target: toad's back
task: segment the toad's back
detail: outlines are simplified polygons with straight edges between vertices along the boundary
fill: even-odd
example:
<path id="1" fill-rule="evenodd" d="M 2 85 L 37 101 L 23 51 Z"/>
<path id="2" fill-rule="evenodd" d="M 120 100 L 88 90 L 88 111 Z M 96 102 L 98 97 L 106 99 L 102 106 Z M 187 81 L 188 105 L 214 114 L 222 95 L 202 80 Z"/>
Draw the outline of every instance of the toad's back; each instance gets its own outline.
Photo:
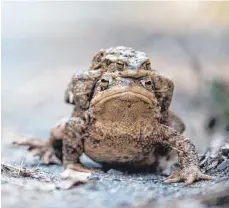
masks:
<path id="1" fill-rule="evenodd" d="M 121 71 L 122 69 L 131 70 L 135 71 L 141 69 L 147 70 L 151 70 L 150 66 L 150 62 L 149 58 L 146 54 L 146 53 L 139 51 L 137 51 L 132 48 L 121 46 L 117 46 L 119 47 L 113 47 L 106 49 L 101 49 L 94 57 L 92 63 L 91 69 L 97 69 L 101 67 L 101 65 L 104 65 L 109 68 L 113 68 L 113 70 L 117 69 Z M 111 66 L 116 64 L 116 68 Z"/>

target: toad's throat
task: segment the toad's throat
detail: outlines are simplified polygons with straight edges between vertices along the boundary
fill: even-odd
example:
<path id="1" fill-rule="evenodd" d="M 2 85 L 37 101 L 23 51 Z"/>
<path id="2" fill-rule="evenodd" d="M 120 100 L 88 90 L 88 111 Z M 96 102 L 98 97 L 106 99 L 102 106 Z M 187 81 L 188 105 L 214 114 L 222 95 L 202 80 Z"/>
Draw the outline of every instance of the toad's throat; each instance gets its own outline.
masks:
<path id="1" fill-rule="evenodd" d="M 124 91 L 126 92 L 122 92 L 107 96 L 97 102 L 94 103 L 94 107 L 91 114 L 95 113 L 97 120 L 106 121 L 106 124 L 115 128 L 117 128 L 117 126 L 112 126 L 114 125 L 123 126 L 127 126 L 125 125 L 131 126 L 141 121 L 146 119 L 150 115 L 152 115 L 154 108 L 154 104 L 153 100 L 146 96 L 142 94 L 136 92 Z M 112 125 L 110 124 L 113 123 Z"/>
<path id="2" fill-rule="evenodd" d="M 157 102 L 153 93 L 141 87 L 137 86 L 123 87 L 117 86 L 99 93 L 93 98 L 91 102 L 91 106 L 94 107 L 102 105 L 105 103 L 110 102 L 116 102 L 121 100 L 132 103 L 130 102 L 137 102 L 141 101 L 148 104 L 148 105 L 152 106 Z"/>

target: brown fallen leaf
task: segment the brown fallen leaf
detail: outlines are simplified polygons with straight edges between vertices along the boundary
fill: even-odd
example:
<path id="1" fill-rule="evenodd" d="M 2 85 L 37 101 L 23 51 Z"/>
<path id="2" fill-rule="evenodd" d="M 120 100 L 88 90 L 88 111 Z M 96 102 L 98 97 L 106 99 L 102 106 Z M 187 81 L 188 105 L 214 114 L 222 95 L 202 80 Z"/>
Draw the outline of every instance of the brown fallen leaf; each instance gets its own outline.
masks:
<path id="1" fill-rule="evenodd" d="M 56 188 L 59 189 L 67 190 L 77 186 L 79 186 L 87 183 L 88 182 L 84 182 L 75 180 L 66 180 L 62 181 L 56 185 Z"/>
<path id="2" fill-rule="evenodd" d="M 91 175 L 91 173 L 79 172 L 74 170 L 68 169 L 67 169 L 61 173 L 61 177 L 66 180 L 64 180 L 57 184 L 56 187 L 58 189 L 63 189 L 65 190 L 78 186 L 88 183 L 93 183 L 96 181 L 87 178 Z"/>

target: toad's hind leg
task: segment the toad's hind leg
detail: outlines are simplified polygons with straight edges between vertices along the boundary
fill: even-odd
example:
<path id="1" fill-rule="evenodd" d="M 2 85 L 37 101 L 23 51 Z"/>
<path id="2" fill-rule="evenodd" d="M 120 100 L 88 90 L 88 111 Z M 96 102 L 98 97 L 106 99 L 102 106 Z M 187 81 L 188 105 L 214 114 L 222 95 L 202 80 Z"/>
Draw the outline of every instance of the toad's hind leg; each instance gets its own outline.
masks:
<path id="1" fill-rule="evenodd" d="M 84 149 L 83 144 L 83 140 L 85 139 L 86 135 L 87 126 L 86 121 L 79 117 L 71 117 L 67 122 L 64 130 L 63 141 L 63 161 L 65 169 L 76 170 L 74 171 L 91 173 L 93 171 L 92 170 L 83 166 L 80 162 L 79 158 L 83 152 Z"/>
<path id="2" fill-rule="evenodd" d="M 51 131 L 50 137 L 48 140 L 36 139 L 27 139 L 20 141 L 14 141 L 13 144 L 20 146 L 26 146 L 28 147 L 28 151 L 32 153 L 35 156 L 39 156 L 43 164 L 58 164 L 58 165 L 62 164 L 62 140 L 64 132 L 64 130 L 67 120 L 63 118 Z"/>
<path id="3" fill-rule="evenodd" d="M 177 159 L 177 155 L 176 151 L 169 147 L 167 147 L 160 145 L 155 145 L 155 146 L 149 154 L 143 160 L 139 162 L 134 164 L 134 167 L 139 169 L 141 171 L 154 172 L 158 172 L 161 174 L 166 176 L 170 175 L 172 168 L 172 166 L 176 163 Z"/>
<path id="4" fill-rule="evenodd" d="M 157 148 L 156 149 L 154 153 L 157 166 L 156 164 L 156 167 L 157 171 L 164 175 L 170 175 L 172 168 L 173 165 L 176 164 L 177 158 L 177 154 L 175 150 L 171 148 L 161 146 Z M 173 112 L 169 110 L 168 115 L 162 123 L 165 125 L 170 127 L 174 129 L 181 134 L 185 131 L 185 125 L 181 118 Z"/>

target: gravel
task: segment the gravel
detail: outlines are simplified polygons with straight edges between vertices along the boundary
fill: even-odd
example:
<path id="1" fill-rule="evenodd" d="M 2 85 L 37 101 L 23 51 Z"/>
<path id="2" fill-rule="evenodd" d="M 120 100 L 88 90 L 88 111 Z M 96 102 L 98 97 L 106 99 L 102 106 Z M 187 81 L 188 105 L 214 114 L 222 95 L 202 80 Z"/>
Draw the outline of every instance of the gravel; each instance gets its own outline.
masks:
<path id="1" fill-rule="evenodd" d="M 171 207 L 171 200 L 174 207 L 196 207 L 200 208 L 213 203 L 215 207 L 223 207 L 229 204 L 228 198 L 229 194 L 222 199 L 219 197 L 226 192 L 221 189 L 229 189 L 229 172 L 224 170 L 229 168 L 229 160 L 225 160 L 214 169 L 209 172 L 213 175 L 214 179 L 210 181 L 199 181 L 187 187 L 182 183 L 166 184 L 162 181 L 166 178 L 162 175 L 145 173 L 130 174 L 117 170 L 111 169 L 106 172 L 97 172 L 92 174 L 89 178 L 91 182 L 87 183 L 79 183 L 68 190 L 61 189 L 57 186 L 64 181 L 60 178 L 60 174 L 63 170 L 63 167 L 54 165 L 50 166 L 36 165 L 37 160 L 34 160 L 34 164 L 24 162 L 23 166 L 30 170 L 34 169 L 34 175 L 29 175 L 24 177 L 19 174 L 11 174 L 7 171 L 2 169 L 2 207 L 25 207 L 29 206 L 38 207 L 66 207 L 73 206 L 79 208 L 105 208 L 109 207 L 113 208 L 120 207 L 150 207 L 154 206 L 161 207 Z M 210 197 L 211 201 L 206 197 L 212 194 L 220 199 L 215 205 L 216 198 Z M 19 164 L 14 167 L 20 167 Z"/>

